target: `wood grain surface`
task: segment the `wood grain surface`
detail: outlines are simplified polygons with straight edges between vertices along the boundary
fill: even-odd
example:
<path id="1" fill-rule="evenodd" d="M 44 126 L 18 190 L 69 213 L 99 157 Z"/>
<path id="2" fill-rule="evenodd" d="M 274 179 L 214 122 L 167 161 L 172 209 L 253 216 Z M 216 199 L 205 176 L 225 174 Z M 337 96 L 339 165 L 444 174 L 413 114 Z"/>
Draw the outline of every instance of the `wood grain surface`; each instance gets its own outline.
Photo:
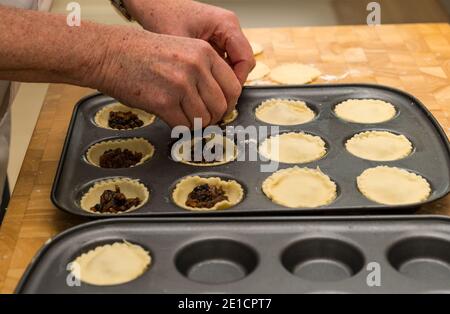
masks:
<path id="1" fill-rule="evenodd" d="M 399 88 L 408 92 L 419 98 L 435 116 L 448 135 L 450 134 L 450 26 L 446 24 L 412 24 L 410 25 L 388 25 L 376 27 L 356 26 L 308 28 L 263 29 L 250 29 L 245 32 L 251 40 L 261 43 L 265 49 L 264 53 L 256 58 L 272 67 L 284 62 L 299 62 L 316 65 L 324 74 L 327 80 L 320 79 L 315 83 L 371 83 L 382 84 Z M 54 207 L 50 200 L 50 192 L 74 104 L 83 96 L 93 92 L 92 90 L 64 85 L 51 85 L 41 112 L 16 185 L 7 214 L 0 230 L 0 292 L 7 293 L 13 292 L 19 279 L 37 251 L 48 239 L 68 228 L 86 221 L 62 212 Z M 419 214 L 433 214 L 450 215 L 450 196 L 427 206 L 419 210 Z"/>

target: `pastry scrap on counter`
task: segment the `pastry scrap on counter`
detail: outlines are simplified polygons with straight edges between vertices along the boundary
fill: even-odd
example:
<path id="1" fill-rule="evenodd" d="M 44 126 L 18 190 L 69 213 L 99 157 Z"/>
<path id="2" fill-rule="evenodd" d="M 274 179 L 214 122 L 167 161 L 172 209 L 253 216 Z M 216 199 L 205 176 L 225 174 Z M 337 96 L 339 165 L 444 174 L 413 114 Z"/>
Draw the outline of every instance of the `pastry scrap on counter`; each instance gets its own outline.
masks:
<path id="1" fill-rule="evenodd" d="M 244 191 L 240 184 L 233 180 L 226 180 L 216 177 L 207 178 L 196 176 L 190 176 L 192 177 L 187 177 L 178 182 L 172 194 L 173 202 L 182 208 L 193 211 L 209 211 L 226 209 L 236 205 L 244 198 Z"/>
<path id="2" fill-rule="evenodd" d="M 264 63 L 260 61 L 256 61 L 256 64 L 252 71 L 249 74 L 247 78 L 247 82 L 250 82 L 262 79 L 270 73 L 270 68 Z"/>
<path id="3" fill-rule="evenodd" d="M 252 42 L 254 41 L 250 42 L 251 47 L 253 52 L 253 55 L 256 56 L 262 53 L 263 53 L 264 49 L 262 45 L 260 43 L 256 42 Z"/>
<path id="4" fill-rule="evenodd" d="M 306 65 L 299 63 L 285 63 L 273 68 L 270 72 L 269 78 L 273 81 L 281 84 L 294 85 L 300 85 L 309 83 L 313 81 L 318 78 L 322 74 L 319 70 L 314 67 Z"/>

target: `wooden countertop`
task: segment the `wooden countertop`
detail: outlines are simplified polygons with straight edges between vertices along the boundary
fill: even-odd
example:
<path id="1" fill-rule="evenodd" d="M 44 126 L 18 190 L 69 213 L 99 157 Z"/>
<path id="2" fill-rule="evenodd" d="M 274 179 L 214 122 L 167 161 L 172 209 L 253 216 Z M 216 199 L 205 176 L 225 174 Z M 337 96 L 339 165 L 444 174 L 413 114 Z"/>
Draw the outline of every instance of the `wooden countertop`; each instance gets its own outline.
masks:
<path id="1" fill-rule="evenodd" d="M 291 28 L 277 29 L 250 29 L 245 31 L 250 39 L 264 44 L 265 52 L 257 58 L 271 67 L 284 62 L 299 62 L 316 65 L 326 76 L 330 83 L 375 83 L 396 87 L 417 96 L 432 112 L 449 137 L 450 130 L 450 26 L 446 24 L 413 24 L 409 25 L 390 25 L 375 27 L 360 26 Z M 92 90 L 64 85 L 51 85 L 37 123 L 14 191 L 8 211 L 0 231 L 0 292 L 11 293 L 37 250 L 50 238 L 68 228 L 86 221 L 62 212 L 54 207 L 50 200 L 50 192 L 74 104 L 83 96 L 93 92 Z M 450 196 L 422 208 L 418 213 L 450 215 Z M 327 81 L 320 80 L 316 83 L 326 83 Z"/>

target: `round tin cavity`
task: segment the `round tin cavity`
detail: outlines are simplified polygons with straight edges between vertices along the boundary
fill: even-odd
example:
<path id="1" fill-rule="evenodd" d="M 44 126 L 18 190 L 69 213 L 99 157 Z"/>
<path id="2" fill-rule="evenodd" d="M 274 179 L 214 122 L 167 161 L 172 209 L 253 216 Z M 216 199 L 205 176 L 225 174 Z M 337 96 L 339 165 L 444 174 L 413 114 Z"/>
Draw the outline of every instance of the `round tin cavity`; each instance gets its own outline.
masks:
<path id="1" fill-rule="evenodd" d="M 143 206 L 147 204 L 150 198 L 150 190 L 139 180 L 126 177 L 109 177 L 111 178 L 100 179 L 82 186 L 77 193 L 77 200 L 76 205 L 84 211 L 97 215 L 118 215 L 131 212 L 139 209 Z M 119 200 L 110 196 L 104 199 L 103 194 L 106 191 L 116 191 L 117 188 L 123 193 L 127 200 L 130 201 L 138 197 L 140 201 L 137 205 L 134 204 L 129 208 L 125 210 L 110 210 L 114 207 L 112 206 L 108 209 L 96 210 L 95 206 L 101 204 L 102 200 L 106 203 L 113 204 L 117 207 L 126 203 L 124 200 Z"/>
<path id="2" fill-rule="evenodd" d="M 364 258 L 360 250 L 348 243 L 338 240 L 326 238 L 313 238 L 311 239 L 301 240 L 291 245 L 283 252 L 281 260 L 284 267 L 295 276 L 311 281 L 322 282 L 331 282 L 340 281 L 352 277 L 361 270 L 364 264 Z"/>
<path id="3" fill-rule="evenodd" d="M 406 276 L 417 280 L 429 282 L 450 282 L 450 242 L 442 239 L 430 237 L 415 237 L 400 241 L 392 246 L 388 252 L 388 260 L 395 269 Z"/>
<path id="4" fill-rule="evenodd" d="M 85 159 L 88 163 L 97 167 L 110 169 L 129 168 L 141 165 L 148 160 L 154 155 L 155 149 L 153 145 L 147 140 L 143 138 L 139 138 L 135 137 L 135 138 L 114 139 L 101 141 L 91 145 L 85 154 Z M 123 164 L 131 157 L 129 156 L 126 158 L 119 155 L 127 153 L 130 155 L 140 154 L 140 160 L 134 160 L 128 164 Z M 104 159 L 106 165 L 102 165 L 102 157 L 103 159 L 106 153 L 111 155 Z"/>
<path id="5" fill-rule="evenodd" d="M 209 240 L 205 240 L 191 244 L 181 250 L 177 256 L 175 262 L 178 271 L 190 280 L 202 283 L 211 284 L 223 284 L 238 281 L 246 277 L 256 268 L 258 261 L 258 257 L 254 250 L 245 244 L 231 240 L 225 239 L 213 239 Z"/>

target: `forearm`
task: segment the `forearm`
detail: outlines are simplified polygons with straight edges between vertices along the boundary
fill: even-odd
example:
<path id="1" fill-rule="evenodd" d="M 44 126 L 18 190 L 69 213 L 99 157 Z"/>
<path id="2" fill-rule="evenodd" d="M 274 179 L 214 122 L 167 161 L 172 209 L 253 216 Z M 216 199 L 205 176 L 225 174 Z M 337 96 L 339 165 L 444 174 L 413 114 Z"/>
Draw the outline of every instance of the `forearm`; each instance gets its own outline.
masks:
<path id="1" fill-rule="evenodd" d="M 84 86 L 93 85 L 91 80 L 96 71 L 101 68 L 101 63 L 108 47 L 109 27 L 83 21 L 80 27 L 69 27 L 66 22 L 66 16 L 16 9 L 0 6 L 0 80 L 7 80 L 33 82 L 49 82 L 74 84 Z"/>
<path id="2" fill-rule="evenodd" d="M 172 0 L 168 1 L 142 0 L 124 0 L 124 3 L 128 11 L 135 20 L 147 30 L 157 33 L 193 37 L 197 37 L 194 29 L 187 29 L 184 27 L 180 27 L 179 22 L 189 16 L 194 20 L 199 12 L 197 12 L 197 7 L 194 5 L 187 6 L 186 4 L 194 1 L 189 0 Z"/>

